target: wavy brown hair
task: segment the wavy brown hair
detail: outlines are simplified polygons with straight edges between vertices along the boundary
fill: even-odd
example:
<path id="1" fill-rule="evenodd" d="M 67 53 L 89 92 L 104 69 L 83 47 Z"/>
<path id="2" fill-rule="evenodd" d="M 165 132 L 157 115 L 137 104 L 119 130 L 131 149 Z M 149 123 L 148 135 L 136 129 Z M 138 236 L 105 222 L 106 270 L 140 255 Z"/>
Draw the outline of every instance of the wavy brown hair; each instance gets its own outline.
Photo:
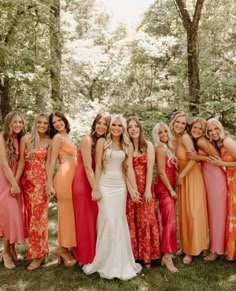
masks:
<path id="1" fill-rule="evenodd" d="M 141 123 L 138 118 L 139 117 L 133 116 L 132 116 L 127 119 L 127 129 L 129 129 L 129 123 L 132 121 L 134 121 L 137 125 L 140 131 L 138 147 L 139 152 L 143 153 L 147 151 L 147 142 L 144 137 L 143 127 L 142 127 Z M 133 143 L 131 136 L 130 138 L 131 142 Z"/>
<path id="2" fill-rule="evenodd" d="M 14 112 L 9 112 L 6 116 L 4 120 L 3 129 L 3 138 L 5 142 L 7 158 L 10 165 L 13 165 L 18 159 L 18 154 L 17 154 L 12 135 L 13 134 L 12 129 L 13 122 L 15 117 L 18 116 L 22 119 L 23 127 L 20 133 L 17 134 L 17 138 L 19 143 L 21 139 L 25 134 L 26 133 L 25 128 L 25 124 L 23 116 L 20 112 L 16 111 L 12 111 Z"/>
<path id="3" fill-rule="evenodd" d="M 92 124 L 90 132 L 90 136 L 92 140 L 92 155 L 95 151 L 95 149 L 97 141 L 100 137 L 106 137 L 110 124 L 111 118 L 110 114 L 107 112 L 101 112 L 97 114 Z M 99 136 L 99 138 L 96 133 L 96 125 L 102 117 L 103 118 L 104 118 L 106 122 L 107 126 L 107 131 L 103 136 Z"/>

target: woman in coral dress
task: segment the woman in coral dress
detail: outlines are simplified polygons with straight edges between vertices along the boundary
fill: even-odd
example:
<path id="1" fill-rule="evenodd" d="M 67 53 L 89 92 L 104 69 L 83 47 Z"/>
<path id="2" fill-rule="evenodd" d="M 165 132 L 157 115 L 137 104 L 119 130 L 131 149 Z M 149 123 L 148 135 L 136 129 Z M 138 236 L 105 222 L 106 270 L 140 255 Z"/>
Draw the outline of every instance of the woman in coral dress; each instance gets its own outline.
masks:
<path id="1" fill-rule="evenodd" d="M 4 262 L 4 266 L 8 269 L 14 268 L 15 266 L 13 259 L 17 257 L 14 246 L 15 243 L 23 245 L 25 236 L 23 217 L 23 198 L 18 185 L 17 181 L 14 176 L 16 171 L 19 154 L 19 141 L 25 133 L 24 121 L 22 115 L 18 112 L 9 112 L 5 118 L 3 127 L 3 131 L 0 135 L 0 201 L 0 236 L 3 237 L 3 241 L 4 249 L 2 254 L 2 258 Z"/>
<path id="2" fill-rule="evenodd" d="M 58 243 L 59 247 L 58 254 L 58 264 L 62 260 L 67 267 L 75 266 L 76 262 L 71 253 L 72 248 L 76 247 L 75 219 L 72 192 L 72 184 L 75 172 L 77 162 L 76 147 L 71 141 L 68 136 L 70 129 L 69 123 L 63 113 L 57 111 L 50 114 L 49 118 L 50 130 L 50 136 L 53 138 L 52 143 L 52 152 L 48 175 L 47 190 L 48 195 L 55 194 L 57 198 L 58 206 Z M 53 181 L 53 175 L 57 159 L 59 162 L 59 167 Z"/>
<path id="3" fill-rule="evenodd" d="M 189 153 L 188 157 L 197 161 L 201 161 L 201 167 L 203 175 L 206 188 L 207 196 L 208 219 L 210 239 L 209 254 L 203 258 L 206 261 L 214 261 L 221 255 L 225 254 L 225 234 L 226 226 L 227 204 L 227 184 L 225 171 L 221 168 L 213 164 L 208 161 L 208 156 L 220 157 L 219 151 L 215 148 L 213 144 L 204 137 L 204 133 L 206 132 L 207 121 L 204 119 L 199 117 L 195 117 L 191 123 L 190 129 L 190 133 L 194 142 L 195 152 Z"/>
<path id="4" fill-rule="evenodd" d="M 156 156 L 157 174 L 156 179 L 154 185 L 154 190 L 157 196 L 159 202 L 159 206 L 161 218 L 161 230 L 162 228 L 161 237 L 161 251 L 163 255 L 162 258 L 162 265 L 165 265 L 169 271 L 173 273 L 178 272 L 178 269 L 174 266 L 172 258 L 172 253 L 177 251 L 177 240 L 176 217 L 175 204 L 177 197 L 175 190 L 177 161 L 175 154 L 173 142 L 173 138 L 170 130 L 168 126 L 164 123 L 160 121 L 153 129 L 152 134 L 154 142 Z"/>
<path id="5" fill-rule="evenodd" d="M 90 133 L 82 138 L 79 149 L 76 169 L 72 187 L 73 195 L 75 217 L 76 231 L 77 245 L 74 249 L 74 254 L 77 261 L 82 265 L 88 264 L 92 262 L 95 256 L 96 238 L 97 233 L 96 229 L 98 209 L 97 200 L 101 195 L 96 187 L 95 174 L 94 152 L 97 141 L 100 138 L 104 138 L 108 130 L 110 120 L 110 116 L 107 112 L 97 114 L 97 115 L 92 124 Z"/>
<path id="6" fill-rule="evenodd" d="M 33 259 L 27 269 L 32 270 L 38 268 L 43 262 L 49 251 L 48 232 L 48 209 L 49 199 L 46 193 L 47 166 L 50 160 L 51 146 L 51 140 L 48 135 L 49 129 L 49 123 L 48 116 L 44 114 L 39 114 L 35 119 L 31 134 L 25 136 L 21 139 L 20 150 L 20 159 L 17 171 L 16 178 L 18 181 L 23 172 L 23 175 L 21 181 L 24 199 L 27 212 L 28 224 L 28 242 L 27 259 Z"/>
<path id="7" fill-rule="evenodd" d="M 134 148 L 133 157 L 133 164 L 138 192 L 141 194 L 139 203 L 133 202 L 130 195 L 127 196 L 127 205 L 126 209 L 127 219 L 129 227 L 131 239 L 132 248 L 135 260 L 144 262 L 145 267 L 150 268 L 151 266 L 151 261 L 160 258 L 160 245 L 159 230 L 157 216 L 157 211 L 154 193 L 153 194 L 151 188 L 152 182 L 153 170 L 155 158 L 153 146 L 151 142 L 145 140 L 141 124 L 137 117 L 131 117 L 127 119 L 127 125 L 128 133 Z"/>
<path id="8" fill-rule="evenodd" d="M 126 120 L 120 116 L 114 116 L 112 119 L 106 143 L 104 139 L 99 139 L 96 146 L 96 169 L 95 171 L 96 179 L 101 195 L 98 204 L 99 208 L 98 219 L 98 230 L 96 246 L 96 253 L 93 262 L 83 267 L 83 271 L 87 274 L 98 272 L 101 277 L 108 279 L 118 278 L 122 280 L 127 280 L 135 277 L 137 273 L 141 271 L 141 266 L 136 264 L 133 256 L 128 226 L 126 216 L 126 203 L 127 191 L 125 178 L 127 173 L 132 186 L 134 182 L 130 170 L 130 165 L 132 168 L 131 157 L 129 147 L 129 140 L 126 129 Z M 130 188 L 134 200 L 138 201 L 138 193 L 134 190 Z M 127 164 L 127 171 L 125 170 Z"/>
<path id="9" fill-rule="evenodd" d="M 226 167 L 226 172 L 228 189 L 227 204 L 227 212 L 226 235 L 226 252 L 228 260 L 236 260 L 236 141 L 225 131 L 222 125 L 217 119 L 213 118 L 207 121 L 207 131 L 209 138 L 213 140 L 220 151 L 221 155 L 221 159 L 215 157 L 211 157 L 210 161 L 215 164 L 222 167 Z"/>
<path id="10" fill-rule="evenodd" d="M 204 182 L 201 170 L 199 164 L 195 161 L 187 159 L 187 153 L 195 150 L 190 136 L 185 131 L 187 126 L 188 120 L 186 113 L 182 112 L 178 112 L 172 119 L 170 127 L 172 129 L 176 145 L 176 155 L 178 159 L 178 182 L 179 186 L 178 191 L 179 227 L 180 233 L 180 240 L 181 248 L 185 255 L 183 259 L 183 264 L 188 264 L 192 262 L 192 257 L 200 254 L 203 250 L 207 249 L 207 216 L 206 193 Z"/>

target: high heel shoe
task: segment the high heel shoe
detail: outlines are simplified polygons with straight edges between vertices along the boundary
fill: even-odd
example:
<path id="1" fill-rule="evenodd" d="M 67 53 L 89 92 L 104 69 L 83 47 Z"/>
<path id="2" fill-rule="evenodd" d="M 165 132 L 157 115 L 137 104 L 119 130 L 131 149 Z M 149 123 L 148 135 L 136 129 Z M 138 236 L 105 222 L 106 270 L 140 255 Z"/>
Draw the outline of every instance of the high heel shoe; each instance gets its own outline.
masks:
<path id="1" fill-rule="evenodd" d="M 167 266 L 166 267 L 170 272 L 175 273 L 180 271 L 174 266 L 174 265 L 171 257 L 169 257 L 163 256 L 161 261 L 161 265 L 163 266 Z"/>
<path id="2" fill-rule="evenodd" d="M 33 260 L 27 268 L 29 271 L 34 270 L 40 267 L 40 266 L 45 264 L 46 262 L 46 256 L 42 256 L 44 257 L 38 258 L 33 259 Z"/>
<path id="3" fill-rule="evenodd" d="M 8 253 L 3 253 L 2 255 L 2 259 L 4 263 L 4 265 L 8 270 L 9 268 L 9 270 L 14 268 L 16 267 L 14 263 L 10 254 Z"/>
<path id="4" fill-rule="evenodd" d="M 77 262 L 73 257 L 71 253 L 69 252 L 71 251 L 62 251 L 58 252 L 58 264 L 65 263 L 63 264 L 67 267 L 73 267 Z"/>
<path id="5" fill-rule="evenodd" d="M 12 244 L 10 247 L 10 253 L 12 258 L 15 262 L 19 261 L 23 261 L 24 259 L 24 257 L 22 255 L 18 254 L 17 253 L 15 248 Z"/>

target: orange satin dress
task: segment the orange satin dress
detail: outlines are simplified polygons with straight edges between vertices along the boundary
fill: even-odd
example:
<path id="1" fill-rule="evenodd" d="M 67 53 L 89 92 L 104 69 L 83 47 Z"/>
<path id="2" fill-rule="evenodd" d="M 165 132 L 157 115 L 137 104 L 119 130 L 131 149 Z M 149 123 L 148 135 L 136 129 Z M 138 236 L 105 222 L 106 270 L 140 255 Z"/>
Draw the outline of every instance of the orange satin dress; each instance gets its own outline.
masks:
<path id="1" fill-rule="evenodd" d="M 183 179 L 183 183 L 178 188 L 178 202 L 179 220 L 180 240 L 181 248 L 184 253 L 189 255 L 196 256 L 200 254 L 204 250 L 208 248 L 207 241 L 207 215 L 206 192 L 203 178 L 200 167 L 197 162 L 190 170 Z M 180 174 L 189 161 L 186 154 L 186 150 L 183 144 L 180 142 L 177 147 L 176 154 L 179 164 L 179 172 Z"/>
<path id="2" fill-rule="evenodd" d="M 70 140 L 65 140 L 63 144 L 59 150 L 59 157 L 65 155 L 67 156 L 67 159 L 60 164 L 57 172 L 54 178 L 54 186 L 58 203 L 58 243 L 59 247 L 71 248 L 76 246 L 75 220 L 73 203 L 72 190 L 72 184 L 74 176 L 77 163 L 77 154 L 76 147 Z"/>
<path id="3" fill-rule="evenodd" d="M 226 167 L 226 172 L 228 188 L 227 205 L 228 210 L 227 214 L 226 235 L 226 250 L 227 258 L 228 260 L 232 260 L 236 259 L 236 167 Z M 235 162 L 235 158 L 234 158 L 227 152 L 225 150 L 222 156 L 222 160 L 228 162 Z"/>

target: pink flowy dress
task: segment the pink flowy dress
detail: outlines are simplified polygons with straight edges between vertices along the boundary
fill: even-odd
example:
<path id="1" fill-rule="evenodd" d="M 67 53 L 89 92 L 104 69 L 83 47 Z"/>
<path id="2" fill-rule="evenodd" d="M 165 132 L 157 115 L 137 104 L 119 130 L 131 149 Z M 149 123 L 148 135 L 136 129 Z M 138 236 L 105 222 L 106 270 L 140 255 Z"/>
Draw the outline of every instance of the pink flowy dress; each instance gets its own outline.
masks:
<path id="1" fill-rule="evenodd" d="M 11 186 L 9 182 L 6 177 L 2 167 L 0 167 L 0 237 L 2 237 L 9 241 L 12 245 L 12 243 L 24 244 L 24 239 L 26 235 L 26 231 L 24 227 L 23 202 L 23 197 L 21 193 L 13 197 L 10 193 Z M 15 146 L 17 155 L 19 155 L 19 145 L 16 134 L 13 136 L 14 146 Z M 11 168 L 13 174 L 15 174 L 17 166 L 16 162 Z"/>
<path id="2" fill-rule="evenodd" d="M 227 204 L 227 184 L 225 171 L 221 168 L 206 161 L 201 161 L 201 167 L 204 179 L 207 195 L 207 200 L 208 220 L 210 240 L 210 251 L 219 254 L 225 254 L 225 234 L 226 226 Z M 206 153 L 199 149 L 198 154 L 202 155 L 206 155 Z"/>

